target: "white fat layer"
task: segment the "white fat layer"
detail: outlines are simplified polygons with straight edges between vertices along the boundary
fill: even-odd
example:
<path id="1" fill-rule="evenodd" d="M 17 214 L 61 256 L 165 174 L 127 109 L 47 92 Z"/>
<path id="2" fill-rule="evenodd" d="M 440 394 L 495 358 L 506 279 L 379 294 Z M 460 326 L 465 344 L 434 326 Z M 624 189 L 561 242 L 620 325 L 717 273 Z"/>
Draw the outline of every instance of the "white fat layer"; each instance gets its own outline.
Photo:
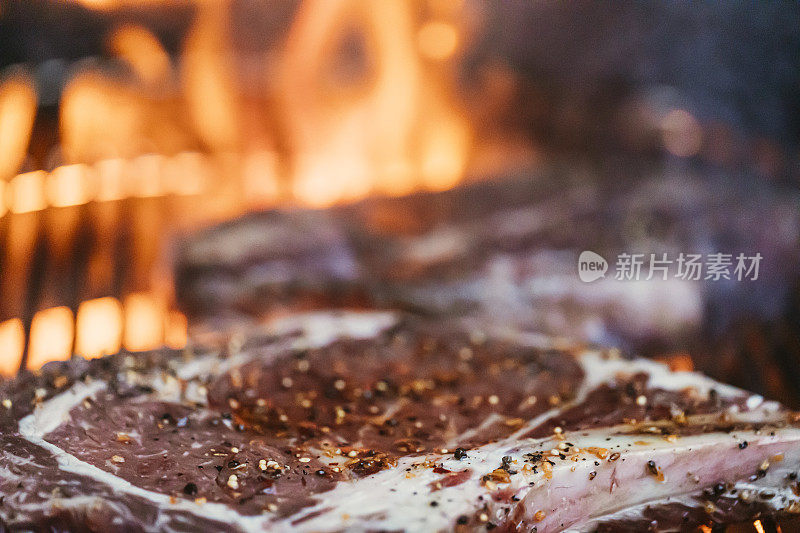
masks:
<path id="1" fill-rule="evenodd" d="M 69 421 L 69 412 L 87 398 L 94 396 L 98 392 L 106 388 L 106 383 L 99 381 L 93 381 L 88 383 L 78 382 L 66 391 L 35 407 L 34 412 L 19 421 L 19 432 L 27 437 L 40 438 L 54 430 L 62 424 Z"/>
<path id="2" fill-rule="evenodd" d="M 470 450 L 466 459 L 456 460 L 451 454 L 401 458 L 396 467 L 355 481 L 340 483 L 316 505 L 291 518 L 314 517 L 293 526 L 290 521 L 278 523 L 284 530 L 331 531 L 346 529 L 350 531 L 385 530 L 431 531 L 449 529 L 457 516 L 474 516 L 485 502 L 491 503 L 487 518 L 497 524 L 506 517 L 500 506 L 492 506 L 488 488 L 481 484 L 481 477 L 499 467 L 504 456 L 513 457 L 512 467 L 519 472 L 496 490 L 507 489 L 520 498 L 525 509 L 524 518 L 541 532 L 558 531 L 570 525 L 582 529 L 620 508 L 659 501 L 671 496 L 694 493 L 722 479 L 736 480 L 755 472 L 764 459 L 783 453 L 786 468 L 796 467 L 800 461 L 800 430 L 792 428 L 777 430 L 773 436 L 745 430 L 734 434 L 712 433 L 679 438 L 673 443 L 660 436 L 620 435 L 609 437 L 611 430 L 625 430 L 631 427 L 622 426 L 566 434 L 566 439 L 580 448 L 594 447 L 608 449 L 608 455 L 603 459 L 585 451 L 575 454 L 577 461 L 556 459 L 552 480 L 547 480 L 541 470 L 535 474 L 524 469 L 524 453 L 550 451 L 561 441 L 552 439 L 494 443 Z M 455 472 L 471 468 L 470 478 L 460 485 L 431 491 L 430 486 L 443 478 L 429 466 L 434 463 Z M 653 460 L 665 473 L 665 482 L 659 482 L 645 470 L 648 460 Z M 540 510 L 546 513 L 544 520 L 535 523 L 533 515 Z M 736 462 L 720 460 L 727 453 L 735 454 Z M 743 439 L 750 443 L 744 451 L 737 446 Z M 621 453 L 617 461 L 609 461 L 610 453 Z M 596 479 L 589 481 L 590 471 L 597 471 Z"/>
<path id="3" fill-rule="evenodd" d="M 783 482 L 789 474 L 797 472 L 797 468 L 800 463 L 800 448 L 796 445 L 783 455 L 782 460 L 771 463 L 767 475 L 753 482 L 735 482 L 724 491 L 723 497 L 745 499 L 749 501 L 758 500 L 762 503 L 778 510 L 789 508 L 800 510 L 800 502 L 790 485 Z M 593 531 L 601 521 L 624 521 L 642 519 L 647 509 L 654 506 L 677 503 L 692 507 L 697 505 L 698 491 L 671 494 L 664 498 L 647 501 L 638 505 L 627 506 L 622 509 L 599 516 L 594 516 L 584 522 L 570 526 L 567 532 L 576 533 L 583 531 Z M 765 492 L 773 494 L 773 498 L 765 499 L 760 497 Z"/>
<path id="4" fill-rule="evenodd" d="M 629 375 L 644 372 L 649 376 L 648 387 L 674 391 L 678 391 L 692 387 L 700 394 L 706 397 L 713 388 L 721 397 L 741 397 L 748 394 L 742 390 L 735 387 L 723 384 L 696 372 L 678 372 L 672 371 L 665 365 L 654 361 L 643 359 L 632 360 L 619 358 L 606 358 L 600 352 L 588 351 L 581 355 L 580 359 L 585 375 L 586 385 L 590 389 L 613 380 L 618 374 Z"/>
<path id="5" fill-rule="evenodd" d="M 339 338 L 346 337 L 356 339 L 365 339 L 372 338 L 396 324 L 398 320 L 398 314 L 391 312 L 309 312 L 275 319 L 268 324 L 266 330 L 270 333 L 277 335 L 284 335 L 299 331 L 303 335 L 296 341 L 296 347 L 307 348 L 315 348 L 327 345 Z"/>

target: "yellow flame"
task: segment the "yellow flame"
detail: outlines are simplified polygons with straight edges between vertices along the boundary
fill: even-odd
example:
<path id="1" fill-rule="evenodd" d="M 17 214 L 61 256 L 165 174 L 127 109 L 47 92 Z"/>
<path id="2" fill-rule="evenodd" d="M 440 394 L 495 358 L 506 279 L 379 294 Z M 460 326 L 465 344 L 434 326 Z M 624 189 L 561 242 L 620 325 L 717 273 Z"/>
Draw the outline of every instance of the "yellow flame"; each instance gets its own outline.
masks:
<path id="1" fill-rule="evenodd" d="M 11 319 L 0 323 L 0 346 L 2 346 L 2 354 L 0 354 L 0 374 L 8 376 L 16 374 L 19 368 L 21 358 L 24 347 L 24 330 L 21 320 L 17 319 Z"/>
<path id="2" fill-rule="evenodd" d="M 58 207 L 81 205 L 93 199 L 96 192 L 93 170 L 85 164 L 74 164 L 58 167 L 49 174 L 46 184 L 46 195 L 50 205 Z"/>
<path id="3" fill-rule="evenodd" d="M 82 302 L 77 311 L 75 349 L 76 353 L 87 358 L 93 358 L 118 352 L 121 345 L 122 321 L 122 307 L 117 299 L 110 297 L 105 297 Z"/>
<path id="4" fill-rule="evenodd" d="M 169 56 L 157 38 L 149 31 L 141 26 L 133 25 L 123 25 L 115 30 L 109 38 L 109 47 L 116 56 L 127 62 L 145 84 L 151 87 L 157 87 L 169 79 L 171 72 L 171 66 Z"/>
<path id="5" fill-rule="evenodd" d="M 18 171 L 25 159 L 36 112 L 37 98 L 33 81 L 26 73 L 16 73 L 0 82 L 0 179 L 7 179 Z"/>
<path id="6" fill-rule="evenodd" d="M 124 299 L 124 337 L 123 342 L 126 349 L 130 351 L 141 351 L 155 349 L 162 345 L 164 340 L 165 306 L 161 300 L 150 294 L 144 293 L 133 293 Z"/>
<path id="7" fill-rule="evenodd" d="M 224 152 L 234 150 L 239 146 L 240 138 L 239 127 L 240 123 L 239 106 L 237 86 L 233 70 L 234 56 L 230 46 L 229 29 L 229 2 L 225 1 L 203 2 L 199 7 L 196 20 L 186 39 L 182 60 L 183 72 L 183 80 L 188 106 L 197 131 L 203 140 L 215 151 Z"/>
<path id="8" fill-rule="evenodd" d="M 55 307 L 37 312 L 34 316 L 31 326 L 29 350 L 27 365 L 29 369 L 38 369 L 47 362 L 52 361 L 69 359 L 71 355 L 74 330 L 73 315 L 68 307 Z"/>
<path id="9" fill-rule="evenodd" d="M 164 158 L 157 154 L 149 154 L 139 156 L 130 162 L 132 168 L 130 171 L 136 179 L 131 180 L 132 190 L 129 191 L 132 195 L 144 198 L 161 196 L 163 192 L 162 187 L 162 173 Z"/>
<path id="10" fill-rule="evenodd" d="M 186 318 L 182 313 L 175 311 L 170 311 L 167 315 L 166 319 L 164 344 L 170 348 L 179 349 L 183 348 L 186 344 L 188 339 L 188 323 Z"/>
<path id="11" fill-rule="evenodd" d="M 239 64 L 231 36 L 231 0 L 198 3 L 194 22 L 182 46 L 179 87 L 175 83 L 175 66 L 155 35 L 141 26 L 126 23 L 109 34 L 109 50 L 136 74 L 134 78 L 91 66 L 75 72 L 63 92 L 60 121 L 65 162 L 97 164 L 94 173 L 78 175 L 73 168 L 49 181 L 47 189 L 61 191 L 48 197 L 51 205 L 68 205 L 97 200 L 192 194 L 204 189 L 213 170 L 221 194 L 238 193 L 242 208 L 276 202 L 287 194 L 315 207 L 356 200 L 373 193 L 398 195 L 422 188 L 436 190 L 452 187 L 463 178 L 472 144 L 471 131 L 454 95 L 455 70 L 448 60 L 456 56 L 462 39 L 459 25 L 454 22 L 464 2 L 435 0 L 340 0 L 306 0 L 301 3 L 276 69 L 272 69 L 264 101 L 242 94 L 236 69 Z M 121 7 L 134 0 L 88 0 L 88 6 L 104 9 Z M 69 179 L 94 179 L 96 188 L 68 188 Z M 190 149 L 212 152 L 210 157 L 184 156 Z M 264 103 L 279 115 L 264 122 Z M 271 131 L 281 131 L 287 138 L 273 143 Z M 181 168 L 191 162 L 197 171 Z M 288 168 L 289 176 L 280 176 Z"/>
<path id="12" fill-rule="evenodd" d="M 63 152 L 69 162 L 90 162 L 109 157 L 131 157 L 145 150 L 144 115 L 138 96 L 122 83 L 95 71 L 87 69 L 76 74 L 68 83 L 62 95 L 60 121 Z"/>
<path id="13" fill-rule="evenodd" d="M 246 155 L 243 162 L 242 175 L 244 196 L 250 203 L 267 203 L 277 201 L 280 191 L 278 180 L 278 157 L 276 153 L 269 151 L 258 151 Z"/>
<path id="14" fill-rule="evenodd" d="M 442 22 L 430 22 L 422 26 L 417 35 L 418 45 L 421 53 L 429 59 L 441 61 L 450 57 L 456 52 L 458 45 L 458 33 L 456 29 L 453 25 Z"/>
<path id="15" fill-rule="evenodd" d="M 302 4 L 287 41 L 281 74 L 280 91 L 293 157 L 293 194 L 304 202 L 321 206 L 362 197 L 374 191 L 392 194 L 403 194 L 420 187 L 437 189 L 449 187 L 462 178 L 469 149 L 470 135 L 464 119 L 453 110 L 447 94 L 423 66 L 419 53 L 420 43 L 442 58 L 455 51 L 457 36 L 451 26 L 431 26 L 420 35 L 415 34 L 411 3 L 399 0 L 328 2 L 324 0 L 308 0 Z M 363 36 L 368 71 L 342 79 L 331 75 L 329 71 L 340 59 L 336 55 L 347 28 L 354 28 Z"/>
<path id="16" fill-rule="evenodd" d="M 201 194 L 211 181 L 210 168 L 210 163 L 204 155 L 196 152 L 182 152 L 166 160 L 163 165 L 162 190 L 168 193 L 185 196 Z"/>
<path id="17" fill-rule="evenodd" d="M 102 11 L 117 9 L 125 7 L 162 4 L 171 3 L 177 3 L 177 0 L 76 0 L 85 7 L 95 10 L 104 10 Z"/>
<path id="18" fill-rule="evenodd" d="M 74 322 L 72 312 L 66 307 L 49 308 L 35 313 L 31 328 L 27 368 L 37 369 L 49 361 L 64 360 L 70 358 L 74 337 L 76 354 L 90 359 L 118 352 L 123 344 L 127 350 L 136 351 L 154 349 L 165 345 L 179 350 L 187 344 L 188 326 L 186 317 L 178 311 L 168 311 L 161 298 L 149 293 L 134 293 L 125 298 L 124 306 L 114 297 L 104 297 L 82 302 L 79 307 Z M 0 346 L 4 347 L 0 358 L 0 374 L 14 374 L 18 369 L 24 345 L 24 333 L 22 323 L 18 318 L 0 323 Z"/>
<path id="19" fill-rule="evenodd" d="M 96 196 L 96 200 L 101 201 L 112 201 L 122 199 L 126 197 L 126 191 L 125 182 L 127 166 L 127 160 L 120 158 L 103 159 L 95 164 L 95 168 L 98 178 L 98 188 Z"/>
<path id="20" fill-rule="evenodd" d="M 4 216 L 8 210 L 7 205 L 8 201 L 6 197 L 6 182 L 0 180 L 0 217 Z"/>
<path id="21" fill-rule="evenodd" d="M 48 174 L 43 171 L 35 171 L 15 176 L 9 183 L 6 192 L 6 201 L 9 210 L 14 213 L 23 213 L 40 210 L 46 206 L 45 189 L 45 180 Z"/>

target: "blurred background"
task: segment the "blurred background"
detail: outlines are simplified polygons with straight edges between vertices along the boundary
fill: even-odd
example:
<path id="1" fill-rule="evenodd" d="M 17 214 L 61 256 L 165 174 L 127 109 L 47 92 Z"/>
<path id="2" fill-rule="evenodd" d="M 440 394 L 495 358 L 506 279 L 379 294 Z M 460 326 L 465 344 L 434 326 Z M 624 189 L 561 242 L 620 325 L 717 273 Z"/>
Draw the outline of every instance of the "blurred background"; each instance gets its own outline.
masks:
<path id="1" fill-rule="evenodd" d="M 442 0 L 257 1 L 253 0 L 2 0 L 0 8 L 0 369 L 6 376 L 53 360 L 185 344 L 197 310 L 176 300 L 175 243 L 201 227 L 264 208 L 325 209 L 370 228 L 378 211 L 409 233 L 403 214 L 447 208 L 425 232 L 448 226 L 473 237 L 483 231 L 494 235 L 480 242 L 495 255 L 484 266 L 496 280 L 511 263 L 514 291 L 526 285 L 522 308 L 468 294 L 467 285 L 453 285 L 461 300 L 478 300 L 495 320 L 526 318 L 524 326 L 658 357 L 678 368 L 694 368 L 800 407 L 800 5 L 794 3 L 587 2 Z M 608 252 L 760 252 L 764 257 L 760 279 L 751 283 L 670 283 L 581 285 L 573 268 L 580 249 Z M 556 224 L 507 244 L 511 229 L 521 233 L 518 214 L 535 212 Z M 420 284 L 391 301 L 430 308 L 430 285 Z"/>

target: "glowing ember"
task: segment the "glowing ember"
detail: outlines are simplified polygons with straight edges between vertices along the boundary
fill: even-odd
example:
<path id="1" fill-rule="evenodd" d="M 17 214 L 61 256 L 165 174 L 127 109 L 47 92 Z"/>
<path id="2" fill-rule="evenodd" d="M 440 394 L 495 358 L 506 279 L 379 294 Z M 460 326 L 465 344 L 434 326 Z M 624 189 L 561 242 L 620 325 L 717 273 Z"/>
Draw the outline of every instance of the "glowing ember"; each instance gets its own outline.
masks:
<path id="1" fill-rule="evenodd" d="M 677 353 L 653 358 L 657 361 L 668 366 L 673 371 L 677 372 L 682 371 L 689 372 L 694 370 L 694 364 L 691 355 L 687 353 Z"/>
<path id="2" fill-rule="evenodd" d="M 89 358 L 99 357 L 105 355 L 115 353 L 119 350 L 121 344 L 122 324 L 122 307 L 115 298 L 105 297 L 83 302 L 80 306 L 77 314 L 75 352 L 80 355 Z"/>
<path id="3" fill-rule="evenodd" d="M 74 330 L 73 314 L 68 307 L 56 307 L 37 312 L 34 317 L 31 326 L 29 350 L 27 364 L 28 368 L 35 369 L 50 361 L 69 359 L 71 355 Z"/>
<path id="4" fill-rule="evenodd" d="M 456 28 L 449 24 L 438 22 L 431 22 L 424 25 L 419 31 L 417 36 L 420 52 L 428 58 L 435 60 L 443 60 L 452 56 L 456 51 L 458 44 L 458 34 Z"/>
<path id="5" fill-rule="evenodd" d="M 21 166 L 25 158 L 36 111 L 37 98 L 33 82 L 28 76 L 22 73 L 18 73 L 8 77 L 4 80 L 0 80 L 0 179 L 6 179 L 14 174 Z"/>
<path id="6" fill-rule="evenodd" d="M 51 206 L 61 207 L 85 204 L 94 198 L 96 188 L 91 168 L 83 164 L 74 164 L 56 168 L 48 177 L 46 185 L 46 196 Z"/>
<path id="7" fill-rule="evenodd" d="M 0 346 L 2 346 L 2 354 L 0 354 L 0 374 L 5 375 L 13 375 L 17 372 L 24 347 L 24 332 L 21 320 L 17 319 L 12 319 L 0 323 Z"/>
<path id="8" fill-rule="evenodd" d="M 174 311 L 170 311 L 166 317 L 166 322 L 164 340 L 164 344 L 170 348 L 179 349 L 183 348 L 187 342 L 187 335 L 188 323 L 186 317 L 181 313 Z"/>
<path id="9" fill-rule="evenodd" d="M 104 297 L 82 302 L 78 309 L 76 321 L 68 307 L 58 307 L 42 310 L 35 314 L 31 327 L 27 368 L 36 369 L 50 361 L 65 360 L 70 357 L 74 339 L 75 353 L 81 357 L 92 358 L 118 352 L 122 345 L 124 328 L 125 336 L 125 348 L 131 351 L 145 350 L 166 346 L 176 349 L 182 349 L 187 343 L 187 321 L 184 315 L 176 311 L 168 311 L 156 296 L 144 293 L 135 293 L 125 299 L 125 308 L 116 298 Z M 0 345 L 4 347 L 0 359 L 0 375 L 14 375 L 18 370 L 24 346 L 23 323 L 17 318 L 0 323 Z"/>
<path id="10" fill-rule="evenodd" d="M 6 196 L 9 210 L 14 213 L 24 213 L 43 209 L 47 206 L 44 191 L 44 186 L 47 175 L 44 171 L 34 171 L 16 176 L 9 182 Z"/>
<path id="11" fill-rule="evenodd" d="M 125 298 L 124 303 L 125 310 L 124 323 L 124 345 L 127 350 L 134 351 L 142 351 L 156 348 L 164 344 L 165 305 L 152 295 L 141 293 L 134 293 Z"/>
<path id="12" fill-rule="evenodd" d="M 110 47 L 117 56 L 127 62 L 140 79 L 148 88 L 157 89 L 169 80 L 171 73 L 171 66 L 169 56 L 155 36 L 143 27 L 131 25 L 124 25 L 116 30 L 109 39 Z"/>

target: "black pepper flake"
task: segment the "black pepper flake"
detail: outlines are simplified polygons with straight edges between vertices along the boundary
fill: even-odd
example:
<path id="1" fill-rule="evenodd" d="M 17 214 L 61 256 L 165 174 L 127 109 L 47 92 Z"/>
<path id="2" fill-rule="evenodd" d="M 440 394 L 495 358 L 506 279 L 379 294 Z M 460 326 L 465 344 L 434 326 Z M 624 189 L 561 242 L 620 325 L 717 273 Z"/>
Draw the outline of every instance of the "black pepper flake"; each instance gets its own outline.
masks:
<path id="1" fill-rule="evenodd" d="M 619 460 L 620 454 L 617 452 L 615 452 L 610 455 L 608 460 L 612 462 L 617 460 L 618 458 Z"/>
<path id="2" fill-rule="evenodd" d="M 748 444 L 748 442 L 747 441 L 743 441 L 738 445 L 739 449 L 743 449 L 747 448 Z"/>
<path id="3" fill-rule="evenodd" d="M 467 457 L 467 455 L 466 450 L 460 447 L 455 449 L 454 454 L 454 458 L 458 460 L 461 460 Z"/>
<path id="4" fill-rule="evenodd" d="M 467 524 L 469 520 L 468 516 L 464 515 L 462 515 L 458 517 L 456 522 L 460 525 L 465 525 Z"/>
<path id="5" fill-rule="evenodd" d="M 647 467 L 651 474 L 656 475 L 658 474 L 658 470 L 655 462 L 651 460 L 650 459 L 647 463 Z"/>
<path id="6" fill-rule="evenodd" d="M 593 480 L 596 477 L 597 473 L 596 471 L 593 471 L 589 473 L 589 480 Z"/>
<path id="7" fill-rule="evenodd" d="M 198 492 L 198 488 L 196 484 L 192 482 L 190 482 L 185 485 L 183 489 L 184 494 L 188 495 L 189 496 L 193 496 L 197 494 Z"/>

